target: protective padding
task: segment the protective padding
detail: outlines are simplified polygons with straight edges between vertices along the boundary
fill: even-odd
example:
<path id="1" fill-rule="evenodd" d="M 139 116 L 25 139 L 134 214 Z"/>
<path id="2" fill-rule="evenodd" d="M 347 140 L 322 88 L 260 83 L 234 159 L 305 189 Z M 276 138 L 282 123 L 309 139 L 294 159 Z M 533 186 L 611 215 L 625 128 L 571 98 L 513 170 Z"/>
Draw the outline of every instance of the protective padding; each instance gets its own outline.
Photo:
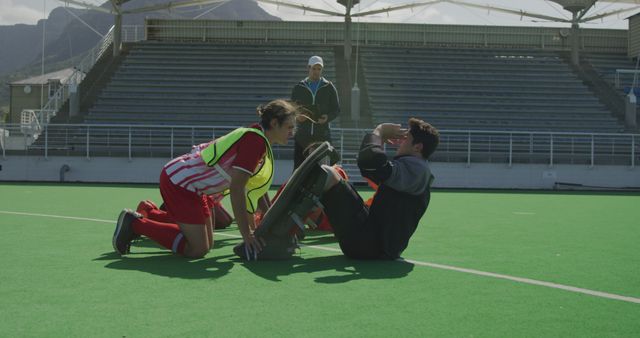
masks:
<path id="1" fill-rule="evenodd" d="M 264 216 L 260 225 L 255 232 L 256 236 L 265 237 L 269 234 L 279 237 L 288 235 L 293 225 L 299 225 L 302 234 L 304 230 L 304 224 L 302 224 L 302 217 L 315 206 L 322 207 L 319 200 L 324 188 L 327 173 L 321 167 L 320 162 L 326 157 L 331 157 L 335 155 L 335 150 L 328 142 L 324 142 L 307 157 L 300 166 L 296 169 L 278 197 L 269 209 Z"/>

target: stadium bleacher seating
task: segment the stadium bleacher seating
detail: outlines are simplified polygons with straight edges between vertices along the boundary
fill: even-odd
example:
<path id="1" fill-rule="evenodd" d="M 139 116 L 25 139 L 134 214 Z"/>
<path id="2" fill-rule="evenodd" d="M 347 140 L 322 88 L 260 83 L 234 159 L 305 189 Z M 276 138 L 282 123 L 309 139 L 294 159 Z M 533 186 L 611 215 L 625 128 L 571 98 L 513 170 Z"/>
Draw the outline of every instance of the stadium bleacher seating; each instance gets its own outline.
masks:
<path id="1" fill-rule="evenodd" d="M 537 50 L 521 50 L 363 47 L 360 51 L 362 74 L 366 83 L 370 114 L 373 122 L 403 119 L 415 115 L 420 116 L 442 129 L 553 131 L 602 132 L 620 132 L 624 127 L 570 69 L 563 59 L 552 52 Z M 333 48 L 326 46 L 222 44 L 201 43 L 140 42 L 132 45 L 129 53 L 95 102 L 84 120 L 88 123 L 190 125 L 244 125 L 255 121 L 255 106 L 275 98 L 288 97 L 293 84 L 305 75 L 305 61 L 309 55 L 318 54 L 326 59 L 325 75 L 335 81 L 335 59 Z M 612 69 L 628 67 L 630 60 L 612 58 L 603 67 L 593 64 L 606 75 Z"/>
<path id="2" fill-rule="evenodd" d="M 433 48 L 397 48 L 363 47 L 361 51 L 362 72 L 367 85 L 372 117 L 375 122 L 418 116 L 429 121 L 441 129 L 550 131 L 602 132 L 620 132 L 624 128 L 611 113 L 581 81 L 561 58 L 552 52 L 533 50 L 455 49 Z"/>
<path id="3" fill-rule="evenodd" d="M 100 94 L 84 121 L 88 123 L 181 125 L 244 125 L 257 121 L 255 107 L 276 98 L 289 98 L 293 84 L 306 76 L 306 61 L 310 55 L 321 55 L 325 60 L 324 76 L 334 81 L 335 68 L 333 47 L 323 46 L 233 45 L 202 43 L 176 43 L 140 42 L 132 45 L 129 53 L 106 87 Z"/>

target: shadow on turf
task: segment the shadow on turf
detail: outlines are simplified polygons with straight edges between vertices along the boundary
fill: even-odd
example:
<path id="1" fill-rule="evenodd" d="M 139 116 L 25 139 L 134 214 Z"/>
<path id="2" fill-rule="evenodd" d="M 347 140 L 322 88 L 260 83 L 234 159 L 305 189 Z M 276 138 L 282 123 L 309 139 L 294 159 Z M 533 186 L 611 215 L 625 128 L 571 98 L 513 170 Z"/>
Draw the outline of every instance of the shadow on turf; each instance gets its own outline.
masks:
<path id="1" fill-rule="evenodd" d="M 392 279 L 405 277 L 414 269 L 414 265 L 408 262 L 390 261 L 362 261 L 349 259 L 342 255 L 334 255 L 336 256 L 314 257 L 307 258 L 295 257 L 289 260 L 281 261 L 271 261 L 249 262 L 242 261 L 242 265 L 255 274 L 268 280 L 275 281 L 281 281 L 280 277 L 300 273 L 315 273 L 321 271 L 334 271 L 338 273 L 334 275 L 318 277 L 313 280 L 318 283 L 334 284 L 366 279 L 372 280 L 383 279 Z M 233 261 L 240 262 L 239 258 Z"/>
<path id="2" fill-rule="evenodd" d="M 133 270 L 145 272 L 161 276 L 176 278 L 193 279 L 214 279 L 222 277 L 230 271 L 234 263 L 228 260 L 232 255 L 216 256 L 190 260 L 173 254 L 164 249 L 157 251 L 153 252 L 147 251 L 137 253 L 134 251 L 130 254 L 123 257 L 114 252 L 105 253 L 94 260 L 99 261 L 113 261 L 105 265 L 106 268 L 120 270 Z M 158 247 L 152 241 L 145 240 L 136 243 L 137 247 L 141 247 L 153 248 Z M 214 250 L 224 246 L 231 245 L 225 242 L 234 240 L 230 239 L 218 239 L 214 245 Z M 135 246 L 131 248 L 135 251 Z"/>
<path id="3" fill-rule="evenodd" d="M 158 244 L 152 240 L 145 237 L 140 237 L 142 238 L 132 241 L 132 249 L 135 250 L 135 248 L 156 248 L 167 251 L 163 248 Z M 215 238 L 214 243 L 214 249 L 218 249 L 223 247 L 230 246 L 237 244 L 237 239 L 229 238 Z"/>
<path id="4" fill-rule="evenodd" d="M 312 230 L 306 230 L 304 240 L 300 241 L 306 245 L 320 245 L 336 243 L 337 241 L 333 234 L 329 232 L 324 231 Z"/>

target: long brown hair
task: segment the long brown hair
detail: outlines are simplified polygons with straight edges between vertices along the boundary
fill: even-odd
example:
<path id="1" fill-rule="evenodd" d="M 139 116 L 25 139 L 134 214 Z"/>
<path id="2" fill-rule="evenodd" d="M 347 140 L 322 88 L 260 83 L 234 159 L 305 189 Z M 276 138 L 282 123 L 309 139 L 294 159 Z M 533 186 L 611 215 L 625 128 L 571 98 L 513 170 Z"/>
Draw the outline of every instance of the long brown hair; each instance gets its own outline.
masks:
<path id="1" fill-rule="evenodd" d="M 286 120 L 293 117 L 294 119 L 299 113 L 299 106 L 290 100 L 280 99 L 276 99 L 256 108 L 258 114 L 260 118 L 260 123 L 264 130 L 272 129 L 270 124 L 273 119 L 277 120 L 278 125 L 282 125 Z"/>

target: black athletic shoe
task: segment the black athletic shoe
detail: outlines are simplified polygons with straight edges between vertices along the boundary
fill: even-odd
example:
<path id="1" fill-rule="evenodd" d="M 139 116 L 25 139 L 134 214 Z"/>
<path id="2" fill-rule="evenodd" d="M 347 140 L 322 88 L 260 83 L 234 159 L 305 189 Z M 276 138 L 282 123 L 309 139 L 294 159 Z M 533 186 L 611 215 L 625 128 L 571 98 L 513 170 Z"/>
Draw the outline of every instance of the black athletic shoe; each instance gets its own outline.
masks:
<path id="1" fill-rule="evenodd" d="M 117 223 L 112 240 L 112 244 L 115 251 L 121 255 L 129 254 L 130 245 L 131 241 L 136 237 L 131 224 L 134 219 L 143 217 L 139 213 L 132 211 L 128 209 L 124 209 L 120 214 Z"/>

